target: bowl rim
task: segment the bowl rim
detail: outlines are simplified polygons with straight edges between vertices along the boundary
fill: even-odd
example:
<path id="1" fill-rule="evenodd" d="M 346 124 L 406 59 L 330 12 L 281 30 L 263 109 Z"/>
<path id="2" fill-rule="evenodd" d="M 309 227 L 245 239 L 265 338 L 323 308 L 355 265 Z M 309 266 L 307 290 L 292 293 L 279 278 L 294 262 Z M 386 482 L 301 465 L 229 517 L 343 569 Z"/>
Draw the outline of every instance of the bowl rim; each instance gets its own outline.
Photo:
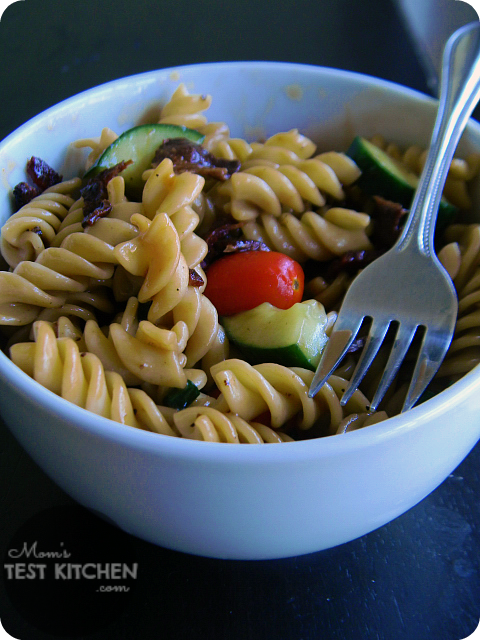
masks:
<path id="1" fill-rule="evenodd" d="M 66 98 L 35 115 L 17 127 L 0 141 L 0 151 L 19 135 L 26 135 L 29 128 L 34 126 L 41 120 L 73 106 L 86 98 L 108 91 L 120 90 L 123 85 L 130 85 L 134 81 L 155 83 L 159 74 L 172 75 L 178 73 L 188 73 L 199 68 L 207 70 L 211 68 L 229 68 L 233 71 L 241 69 L 252 70 L 274 70 L 280 72 L 287 70 L 296 70 L 316 76 L 320 73 L 326 76 L 355 80 L 369 86 L 377 86 L 388 90 L 394 94 L 399 94 L 434 105 L 438 101 L 431 96 L 420 91 L 398 83 L 369 74 L 326 66 L 312 64 L 283 61 L 253 60 L 235 60 L 233 61 L 224 61 L 187 64 L 151 70 L 114 79 L 84 90 Z"/>
<path id="2" fill-rule="evenodd" d="M 94 414 L 69 402 L 45 388 L 17 367 L 2 351 L 0 357 L 0 379 L 4 378 L 6 386 L 13 386 L 20 394 L 67 421 L 71 426 L 118 444 L 140 451 L 165 454 L 172 458 L 207 460 L 230 464 L 234 461 L 253 464 L 285 461 L 317 459 L 334 455 L 347 455 L 351 452 L 373 447 L 411 431 L 421 429 L 424 422 L 439 417 L 448 409 L 461 404 L 463 400 L 480 388 L 480 365 L 476 366 L 455 383 L 429 400 L 405 413 L 396 415 L 383 422 L 339 436 L 330 436 L 286 443 L 279 447 L 258 445 L 241 446 L 231 443 L 206 442 L 168 436 L 134 428 Z M 296 70 L 305 74 L 332 76 L 356 82 L 367 87 L 385 89 L 392 93 L 423 103 L 436 104 L 436 99 L 421 92 L 394 82 L 359 72 L 302 63 L 252 60 L 248 61 L 228 61 L 181 65 L 134 74 L 106 82 L 71 96 L 37 114 L 5 137 L 0 143 L 0 151 L 4 150 L 20 136 L 25 136 L 41 121 L 75 106 L 83 101 L 107 92 L 120 90 L 135 81 L 146 82 L 155 82 L 159 75 L 189 72 L 198 69 L 223 68 L 227 70 L 254 69 L 270 71 Z M 480 125 L 471 120 L 468 126 L 476 130 L 480 140 Z"/>

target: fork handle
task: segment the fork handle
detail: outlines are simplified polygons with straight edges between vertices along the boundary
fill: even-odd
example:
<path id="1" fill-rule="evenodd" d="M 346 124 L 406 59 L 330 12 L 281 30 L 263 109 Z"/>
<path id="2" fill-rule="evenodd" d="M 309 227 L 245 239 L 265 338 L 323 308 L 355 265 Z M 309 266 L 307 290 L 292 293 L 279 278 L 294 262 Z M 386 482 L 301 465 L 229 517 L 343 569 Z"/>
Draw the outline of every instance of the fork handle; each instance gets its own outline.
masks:
<path id="1" fill-rule="evenodd" d="M 417 248 L 426 255 L 435 256 L 433 244 L 435 225 L 443 189 L 451 162 L 461 136 L 471 114 L 480 98 L 480 22 L 473 22 L 459 29 L 450 37 L 446 45 L 443 59 L 439 106 L 427 157 L 403 232 L 397 242 L 394 249 L 405 250 L 410 246 Z"/>

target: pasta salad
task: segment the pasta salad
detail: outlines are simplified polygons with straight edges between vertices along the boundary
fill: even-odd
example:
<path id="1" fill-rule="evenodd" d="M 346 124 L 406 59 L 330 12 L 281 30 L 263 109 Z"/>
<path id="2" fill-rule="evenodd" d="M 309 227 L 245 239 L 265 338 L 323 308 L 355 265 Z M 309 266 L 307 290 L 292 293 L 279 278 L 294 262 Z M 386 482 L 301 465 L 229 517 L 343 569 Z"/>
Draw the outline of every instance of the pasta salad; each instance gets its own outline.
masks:
<path id="1" fill-rule="evenodd" d="M 14 188 L 16 209 L 1 229 L 2 256 L 0 326 L 5 348 L 13 362 L 47 389 L 87 410 L 129 426 L 169 436 L 228 443 L 277 443 L 342 434 L 386 419 L 399 411 L 410 373 L 401 370 L 378 411 L 371 412 L 368 404 L 381 372 L 383 354 L 345 407 L 339 401 L 363 345 L 361 337 L 314 399 L 307 392 L 344 295 L 357 272 L 393 245 L 399 233 L 426 153 L 419 147 L 401 149 L 378 136 L 368 141 L 358 136 L 347 151 L 318 152 L 316 144 L 296 129 L 277 133 L 260 142 L 231 137 L 227 123 L 207 121 L 211 96 L 191 94 L 182 83 L 163 107 L 158 122 L 139 126 L 120 134 L 105 128 L 98 137 L 74 141 L 75 147 L 88 149 L 84 175 L 66 181 L 38 157 L 27 159 L 27 180 Z M 473 156 L 452 161 L 437 228 L 438 255 L 454 282 L 460 301 L 456 333 L 447 357 L 423 399 L 450 385 L 479 362 L 480 225 L 462 222 L 462 212 L 471 208 L 468 185 L 478 173 L 480 158 Z"/>

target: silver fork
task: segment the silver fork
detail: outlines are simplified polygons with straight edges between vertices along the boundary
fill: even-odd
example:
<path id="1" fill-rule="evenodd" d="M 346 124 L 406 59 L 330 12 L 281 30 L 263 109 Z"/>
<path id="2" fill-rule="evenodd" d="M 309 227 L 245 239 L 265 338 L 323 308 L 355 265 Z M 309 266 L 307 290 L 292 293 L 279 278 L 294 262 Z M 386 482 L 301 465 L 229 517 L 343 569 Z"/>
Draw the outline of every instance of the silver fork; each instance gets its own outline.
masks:
<path id="1" fill-rule="evenodd" d="M 480 97 L 480 21 L 458 29 L 449 39 L 444 51 L 439 107 L 428 154 L 403 232 L 392 249 L 377 259 L 361 272 L 350 286 L 344 299 L 332 332 L 310 387 L 309 396 L 315 395 L 344 357 L 364 321 L 371 322 L 368 335 L 354 373 L 341 399 L 342 406 L 346 404 L 357 388 L 373 361 L 388 331 L 397 327 L 393 344 L 384 370 L 370 407 L 372 411 L 376 410 L 402 363 L 416 333 L 423 332 L 418 356 L 402 410 L 410 409 L 419 398 L 437 371 L 448 350 L 454 331 L 458 307 L 458 300 L 452 281 L 436 256 L 433 243 L 436 217 L 449 167 L 459 140 L 470 116 Z"/>

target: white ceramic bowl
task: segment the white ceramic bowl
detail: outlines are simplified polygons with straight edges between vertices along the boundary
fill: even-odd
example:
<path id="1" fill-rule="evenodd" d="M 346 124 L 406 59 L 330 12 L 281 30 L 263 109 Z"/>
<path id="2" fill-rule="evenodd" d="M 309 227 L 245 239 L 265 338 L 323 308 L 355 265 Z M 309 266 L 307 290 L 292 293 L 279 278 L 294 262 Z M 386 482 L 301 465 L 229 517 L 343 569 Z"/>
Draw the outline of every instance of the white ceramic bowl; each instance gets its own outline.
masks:
<path id="1" fill-rule="evenodd" d="M 120 528 L 155 544 L 189 553 L 222 558 L 247 559 L 280 558 L 324 549 L 349 541 L 383 525 L 412 507 L 439 485 L 465 457 L 480 437 L 480 373 L 477 368 L 441 394 L 403 415 L 347 435 L 280 445 L 238 445 L 201 442 L 172 438 L 130 428 L 96 416 L 66 402 L 36 383 L 0 354 L 1 411 L 12 432 L 41 468 L 75 500 L 117 524 Z M 44 112 L 11 134 L 0 146 L 0 165 L 2 173 L 1 216 L 4 221 L 9 213 L 8 189 L 24 178 L 25 159 L 36 154 L 67 176 L 75 173 L 80 156 L 66 153 L 70 141 L 97 135 L 105 125 L 119 132 L 133 126 L 149 107 L 167 99 L 181 80 L 194 92 L 213 94 L 209 120 L 229 122 L 233 136 L 266 135 L 296 127 L 317 141 L 321 150 L 345 149 L 355 133 L 368 136 L 378 132 L 399 143 L 428 143 L 436 106 L 431 99 L 403 87 L 369 77 L 331 69 L 283 63 L 249 62 L 196 65 L 147 73 L 115 81 L 80 94 Z M 462 141 L 460 152 L 480 151 L 480 127 L 472 122 Z"/>

